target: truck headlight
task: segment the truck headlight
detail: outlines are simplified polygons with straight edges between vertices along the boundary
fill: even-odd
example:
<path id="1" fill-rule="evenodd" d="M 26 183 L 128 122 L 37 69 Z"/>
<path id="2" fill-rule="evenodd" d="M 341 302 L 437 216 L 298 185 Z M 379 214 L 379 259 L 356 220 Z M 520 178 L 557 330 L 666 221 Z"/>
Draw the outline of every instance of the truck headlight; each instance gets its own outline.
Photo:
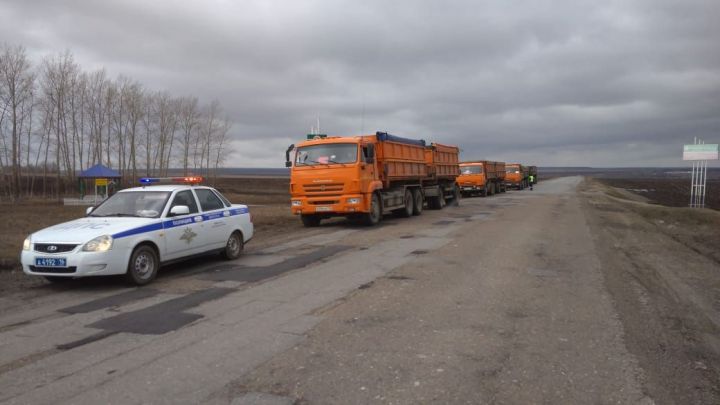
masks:
<path id="1" fill-rule="evenodd" d="M 29 236 L 24 240 L 23 245 L 23 250 L 25 251 L 29 251 L 31 248 L 31 240 Z"/>
<path id="2" fill-rule="evenodd" d="M 82 249 L 83 251 L 102 252 L 110 250 L 112 247 L 113 240 L 112 236 L 108 235 L 102 235 L 104 236 L 97 237 L 88 242 L 84 245 Z"/>
<path id="3" fill-rule="evenodd" d="M 348 198 L 347 201 L 348 204 L 359 204 L 360 202 L 360 198 Z"/>
<path id="4" fill-rule="evenodd" d="M 292 206 L 301 206 L 302 204 L 303 203 L 299 200 L 293 200 L 292 202 Z"/>

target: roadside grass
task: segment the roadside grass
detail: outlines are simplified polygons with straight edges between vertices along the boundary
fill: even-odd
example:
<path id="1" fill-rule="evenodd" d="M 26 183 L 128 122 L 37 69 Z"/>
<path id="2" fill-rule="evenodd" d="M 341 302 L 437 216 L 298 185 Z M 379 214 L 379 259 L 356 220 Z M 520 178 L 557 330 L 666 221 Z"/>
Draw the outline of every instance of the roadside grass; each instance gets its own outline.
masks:
<path id="1" fill-rule="evenodd" d="M 720 244 L 720 212 L 713 209 L 701 209 L 685 207 L 670 207 L 651 202 L 647 204 L 620 196 L 623 195 L 611 186 L 602 181 L 592 181 L 590 187 L 600 187 L 605 194 L 626 201 L 623 206 L 653 225 L 656 231 L 665 234 L 699 253 L 715 261 L 720 263 L 720 252 L 717 248 Z"/>
<path id="2" fill-rule="evenodd" d="M 3 227 L 0 238 L 0 269 L 12 269 L 18 266 L 19 257 L 24 239 L 31 233 L 52 225 L 82 217 L 86 208 L 81 206 L 65 206 L 55 201 L 30 200 L 32 201 L 23 201 L 17 204 L 0 204 L 0 223 Z"/>

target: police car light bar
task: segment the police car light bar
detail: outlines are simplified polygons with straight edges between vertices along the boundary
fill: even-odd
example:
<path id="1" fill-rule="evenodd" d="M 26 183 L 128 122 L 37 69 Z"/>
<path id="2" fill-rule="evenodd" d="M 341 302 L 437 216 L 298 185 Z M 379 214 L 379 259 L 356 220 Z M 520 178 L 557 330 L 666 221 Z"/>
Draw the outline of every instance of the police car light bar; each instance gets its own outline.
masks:
<path id="1" fill-rule="evenodd" d="M 139 182 L 144 185 L 153 184 L 175 184 L 180 183 L 193 184 L 198 184 L 202 183 L 203 179 L 201 176 L 188 176 L 186 177 L 144 177 L 139 179 Z"/>

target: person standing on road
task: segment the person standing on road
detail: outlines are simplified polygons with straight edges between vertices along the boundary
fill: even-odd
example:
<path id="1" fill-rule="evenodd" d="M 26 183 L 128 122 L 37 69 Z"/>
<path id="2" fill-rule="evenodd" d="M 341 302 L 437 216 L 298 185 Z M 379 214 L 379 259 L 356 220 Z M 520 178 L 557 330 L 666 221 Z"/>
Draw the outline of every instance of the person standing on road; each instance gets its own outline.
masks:
<path id="1" fill-rule="evenodd" d="M 531 192 L 533 189 L 534 179 L 534 175 L 530 175 L 529 178 L 529 183 Z"/>

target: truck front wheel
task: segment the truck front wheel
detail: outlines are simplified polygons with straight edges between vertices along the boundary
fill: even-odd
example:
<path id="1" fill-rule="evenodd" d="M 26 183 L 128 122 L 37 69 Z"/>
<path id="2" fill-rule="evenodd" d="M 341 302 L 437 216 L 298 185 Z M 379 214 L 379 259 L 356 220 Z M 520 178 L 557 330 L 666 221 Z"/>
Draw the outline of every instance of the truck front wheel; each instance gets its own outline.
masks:
<path id="1" fill-rule="evenodd" d="M 375 193 L 373 193 L 371 198 L 370 211 L 365 215 L 364 220 L 365 225 L 369 226 L 373 226 L 377 224 L 380 220 L 382 215 L 382 208 L 379 196 Z"/>
<path id="2" fill-rule="evenodd" d="M 304 226 L 307 227 L 315 227 L 319 226 L 321 221 L 321 217 L 317 215 L 313 215 L 309 214 L 311 215 L 301 215 L 301 220 Z"/>

